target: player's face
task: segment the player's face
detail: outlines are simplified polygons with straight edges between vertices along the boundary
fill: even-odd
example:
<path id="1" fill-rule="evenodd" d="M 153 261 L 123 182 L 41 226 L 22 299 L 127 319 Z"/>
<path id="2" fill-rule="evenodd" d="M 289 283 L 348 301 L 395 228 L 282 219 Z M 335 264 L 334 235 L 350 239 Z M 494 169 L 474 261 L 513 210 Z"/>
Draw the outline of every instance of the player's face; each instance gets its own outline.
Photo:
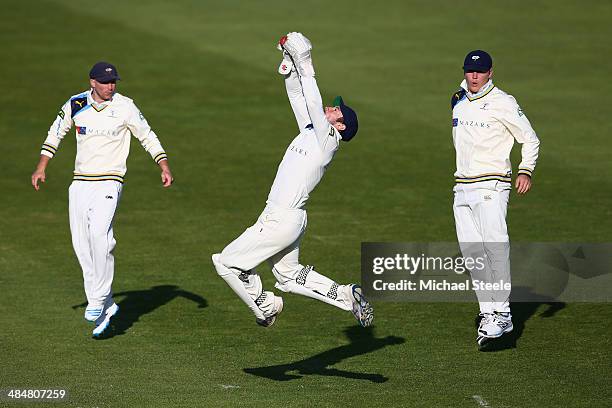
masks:
<path id="1" fill-rule="evenodd" d="M 329 121 L 332 126 L 339 130 L 344 130 L 346 127 L 343 122 L 343 116 L 340 107 L 337 106 L 333 107 L 325 107 L 324 112 L 328 121 Z"/>
<path id="2" fill-rule="evenodd" d="M 324 112 L 329 122 L 333 125 L 337 122 L 343 123 L 343 118 L 342 113 L 340 107 L 336 106 L 337 107 L 326 107 L 324 108 Z"/>
<path id="3" fill-rule="evenodd" d="M 90 83 L 93 90 L 94 99 L 98 101 L 98 102 L 107 101 L 111 99 L 115 92 L 116 86 L 116 82 L 114 81 L 107 83 L 101 83 L 91 78 Z"/>
<path id="4" fill-rule="evenodd" d="M 464 76 L 468 86 L 468 90 L 473 93 L 478 92 L 488 81 L 492 76 L 492 70 L 489 70 L 485 72 L 475 72 L 477 71 L 469 72 L 465 72 Z"/>

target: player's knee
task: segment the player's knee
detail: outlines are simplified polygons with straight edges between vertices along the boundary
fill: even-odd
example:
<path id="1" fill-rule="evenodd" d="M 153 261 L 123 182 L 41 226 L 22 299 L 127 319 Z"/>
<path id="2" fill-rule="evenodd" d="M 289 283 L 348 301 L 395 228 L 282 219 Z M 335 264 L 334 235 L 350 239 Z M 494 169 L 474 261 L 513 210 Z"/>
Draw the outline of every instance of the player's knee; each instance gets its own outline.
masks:
<path id="1" fill-rule="evenodd" d="M 111 254 L 114 250 L 116 245 L 116 241 L 113 237 L 109 242 L 109 252 L 111 252 Z"/>
<path id="2" fill-rule="evenodd" d="M 228 268 L 222 263 L 221 259 L 221 255 L 220 253 L 216 253 L 211 256 L 214 265 L 217 272 L 220 276 L 227 274 L 227 270 Z"/>
<path id="3" fill-rule="evenodd" d="M 111 236 L 109 241 L 109 230 L 106 228 L 99 228 L 94 226 L 90 226 L 89 231 L 89 238 L 92 245 L 105 244 L 103 245 L 111 244 L 114 248 L 114 240 Z"/>
<path id="4" fill-rule="evenodd" d="M 294 280 L 295 272 L 295 271 L 289 268 L 284 267 L 277 265 L 272 268 L 272 272 L 275 278 L 280 284 L 284 284 L 292 280 Z"/>
<path id="5" fill-rule="evenodd" d="M 212 255 L 212 260 L 218 275 L 223 276 L 230 274 L 233 274 L 239 276 L 244 272 L 232 266 L 231 260 L 224 256 L 223 253 L 217 253 Z"/>
<path id="6" fill-rule="evenodd" d="M 484 234 L 484 241 L 486 250 L 502 250 L 509 245 L 509 236 L 506 231 L 491 231 Z"/>
<path id="7" fill-rule="evenodd" d="M 285 284 L 293 281 L 299 284 L 304 284 L 306 277 L 308 273 L 313 268 L 310 266 L 305 267 L 299 264 L 292 267 L 280 264 L 276 264 L 272 269 L 272 271 L 277 281 L 281 284 Z"/>

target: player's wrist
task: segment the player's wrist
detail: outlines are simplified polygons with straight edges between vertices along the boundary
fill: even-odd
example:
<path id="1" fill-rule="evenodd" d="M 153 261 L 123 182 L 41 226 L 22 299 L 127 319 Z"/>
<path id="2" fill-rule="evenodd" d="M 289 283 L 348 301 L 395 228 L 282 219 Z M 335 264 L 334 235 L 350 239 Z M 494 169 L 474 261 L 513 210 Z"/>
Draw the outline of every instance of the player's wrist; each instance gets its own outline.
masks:
<path id="1" fill-rule="evenodd" d="M 47 165 L 46 163 L 42 164 L 38 164 L 35 170 L 35 172 L 41 173 L 45 173 Z"/>
<path id="2" fill-rule="evenodd" d="M 168 158 L 164 158 L 158 162 L 158 166 L 163 170 L 169 170 Z"/>
<path id="3" fill-rule="evenodd" d="M 311 59 L 310 59 L 303 61 L 298 64 L 298 72 L 299 72 L 301 76 L 309 77 L 313 77 L 315 76 L 315 72 L 313 64 Z"/>

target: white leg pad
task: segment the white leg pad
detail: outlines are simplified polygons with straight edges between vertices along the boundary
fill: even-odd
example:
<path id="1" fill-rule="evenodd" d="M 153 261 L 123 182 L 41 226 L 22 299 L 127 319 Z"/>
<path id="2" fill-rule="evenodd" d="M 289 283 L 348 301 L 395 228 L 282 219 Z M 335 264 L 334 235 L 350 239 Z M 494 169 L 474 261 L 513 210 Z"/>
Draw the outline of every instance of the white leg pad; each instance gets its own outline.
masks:
<path id="1" fill-rule="evenodd" d="M 275 283 L 275 287 L 281 291 L 288 293 L 292 293 L 297 294 L 315 299 L 334 306 L 346 311 L 350 311 L 353 309 L 351 307 L 340 301 L 332 299 L 317 292 L 311 290 L 303 286 L 298 284 L 294 281 L 289 281 L 283 284 L 279 283 L 280 282 Z"/>
<path id="2" fill-rule="evenodd" d="M 258 319 L 266 320 L 262 311 L 256 304 L 247 291 L 243 283 L 235 273 L 220 262 L 220 254 L 216 254 L 212 255 L 212 260 L 217 272 L 219 276 L 225 280 L 228 285 L 252 311 Z"/>

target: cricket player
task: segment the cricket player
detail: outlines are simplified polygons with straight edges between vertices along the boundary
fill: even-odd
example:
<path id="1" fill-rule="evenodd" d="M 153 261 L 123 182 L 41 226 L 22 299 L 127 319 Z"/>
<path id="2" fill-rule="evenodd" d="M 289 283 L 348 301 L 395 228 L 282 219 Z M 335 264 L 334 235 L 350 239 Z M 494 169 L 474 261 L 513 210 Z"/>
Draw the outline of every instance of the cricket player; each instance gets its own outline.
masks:
<path id="1" fill-rule="evenodd" d="M 513 330 L 509 300 L 510 292 L 510 280 L 509 239 L 506 222 L 507 205 L 512 187 L 510 153 L 515 139 L 522 145 L 522 159 L 519 165 L 515 185 L 518 195 L 529 193 L 532 184 L 531 179 L 538 156 L 540 142 L 529 121 L 513 96 L 502 91 L 493 84 L 492 58 L 487 52 L 480 50 L 468 52 L 463 65 L 464 79 L 459 90 L 451 97 L 453 142 L 456 152 L 456 165 L 454 195 L 454 215 L 458 240 L 464 257 L 482 257 L 486 260 L 484 269 L 470 271 L 480 308 L 477 343 L 481 347 L 491 340 Z M 498 287 L 482 286 L 482 283 L 498 284 Z"/>
<path id="2" fill-rule="evenodd" d="M 317 84 L 311 56 L 311 42 L 300 33 L 293 32 L 281 38 L 278 47 L 284 54 L 278 71 L 284 76 L 287 94 L 299 128 L 299 133 L 290 143 L 279 166 L 267 200 L 267 205 L 256 222 L 220 252 L 213 255 L 212 260 L 218 273 L 238 296 L 255 314 L 257 324 L 266 327 L 271 326 L 283 309 L 283 299 L 272 292 L 263 290 L 261 279 L 254 267 L 267 260 L 277 281 L 276 288 L 282 292 L 299 294 L 319 300 L 347 311 L 351 311 L 363 327 L 371 325 L 373 318 L 373 309 L 363 296 L 359 285 L 340 285 L 315 270 L 313 266 L 305 266 L 299 262 L 299 246 L 306 229 L 307 221 L 305 206 L 311 192 L 319 183 L 342 141 L 349 142 L 358 131 L 357 114 L 337 96 L 332 107 L 323 107 L 322 100 Z"/>
<path id="3" fill-rule="evenodd" d="M 90 89 L 71 97 L 60 109 L 42 146 L 40 160 L 31 178 L 33 187 L 38 191 L 40 187 L 39 182 L 45 182 L 46 176 L 45 171 L 50 160 L 56 153 L 63 138 L 73 126 L 76 130 L 77 150 L 73 180 L 69 190 L 69 216 L 73 247 L 82 269 L 85 292 L 88 304 L 85 311 L 85 319 L 95 323 L 93 338 L 102 336 L 109 325 L 111 319 L 119 310 L 113 299 L 112 286 L 114 270 L 113 250 L 116 242 L 113 233 L 113 220 L 121 195 L 126 169 L 126 160 L 129 154 L 131 135 L 135 136 L 161 169 L 161 180 L 164 187 L 169 187 L 173 181 L 166 154 L 156 135 L 132 100 L 116 92 L 116 81 L 120 79 L 115 66 L 106 62 L 97 62 L 90 71 Z"/>

